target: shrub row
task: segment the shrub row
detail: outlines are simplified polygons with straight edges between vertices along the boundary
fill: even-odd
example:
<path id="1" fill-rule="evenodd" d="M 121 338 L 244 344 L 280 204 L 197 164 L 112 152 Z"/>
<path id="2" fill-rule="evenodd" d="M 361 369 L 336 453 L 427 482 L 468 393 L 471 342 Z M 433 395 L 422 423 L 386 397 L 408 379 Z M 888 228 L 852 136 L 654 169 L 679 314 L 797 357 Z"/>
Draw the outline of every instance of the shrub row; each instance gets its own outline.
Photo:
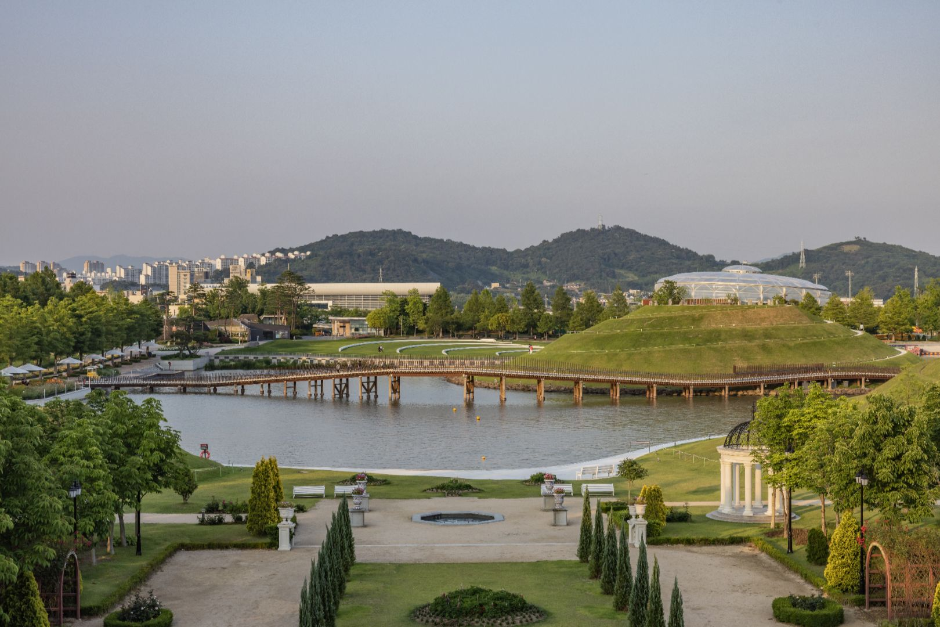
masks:
<path id="1" fill-rule="evenodd" d="M 118 617 L 121 611 L 115 611 L 104 618 L 104 627 L 170 627 L 173 620 L 173 613 L 168 609 L 161 609 L 159 617 L 142 622 L 136 622 L 121 620 Z"/>
<path id="2" fill-rule="evenodd" d="M 793 605 L 803 597 L 795 597 L 791 596 L 776 598 L 772 603 L 773 617 L 778 621 L 798 625 L 802 627 L 835 627 L 844 623 L 844 612 L 841 604 L 829 599 L 821 599 L 820 609 L 802 609 Z"/>
<path id="3" fill-rule="evenodd" d="M 753 541 L 753 537 L 743 536 L 713 537 L 665 537 L 661 536 L 654 538 L 647 538 L 647 544 L 651 546 L 673 545 L 696 546 L 728 546 L 746 544 Z"/>
<path id="4" fill-rule="evenodd" d="M 124 580 L 109 594 L 99 602 L 94 604 L 82 605 L 81 609 L 82 615 L 93 616 L 101 615 L 106 612 L 128 594 L 133 589 L 148 579 L 151 574 L 178 551 L 183 550 L 213 550 L 236 549 L 268 549 L 268 542 L 179 542 L 167 546 L 151 560 L 134 573 Z"/>

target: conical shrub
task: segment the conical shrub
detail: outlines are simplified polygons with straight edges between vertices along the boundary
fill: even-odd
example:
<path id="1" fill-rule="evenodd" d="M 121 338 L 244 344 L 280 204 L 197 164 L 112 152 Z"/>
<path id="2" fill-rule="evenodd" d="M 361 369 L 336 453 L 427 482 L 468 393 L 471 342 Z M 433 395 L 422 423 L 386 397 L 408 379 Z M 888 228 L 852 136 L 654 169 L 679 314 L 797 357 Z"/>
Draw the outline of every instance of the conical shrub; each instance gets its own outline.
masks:
<path id="1" fill-rule="evenodd" d="M 299 613 L 299 627 L 312 627 L 312 622 L 309 610 L 309 588 L 307 579 L 305 578 L 301 589 Z"/>
<path id="2" fill-rule="evenodd" d="M 630 562 L 629 545 L 626 534 L 625 525 L 621 527 L 619 541 L 617 565 L 617 573 L 614 591 L 614 608 L 619 611 L 627 611 L 629 606 L 630 597 L 632 586 L 632 567 Z"/>
<path id="3" fill-rule="evenodd" d="M 280 477 L 278 464 L 276 457 L 272 456 L 268 458 L 269 480 L 271 482 L 275 505 L 276 504 L 285 500 L 283 488 Z"/>
<path id="4" fill-rule="evenodd" d="M 592 541 L 592 520 L 589 495 L 586 491 L 583 499 L 582 516 L 579 541 L 577 552 L 577 556 L 580 562 L 584 563 L 588 563 L 590 558 Z"/>
<path id="5" fill-rule="evenodd" d="M 654 564 L 651 578 L 648 609 L 647 627 L 666 627 L 665 620 L 660 577 L 660 569 L 658 564 L 658 560 L 654 555 Z"/>
<path id="6" fill-rule="evenodd" d="M 336 614 L 339 602 L 335 594 L 335 583 L 333 579 L 332 568 L 329 562 L 330 560 L 327 549 L 324 542 L 321 546 L 320 552 L 318 556 L 318 566 L 317 570 L 318 578 L 318 593 L 321 603 L 321 619 L 323 627 L 333 627 L 335 624 Z"/>
<path id="7" fill-rule="evenodd" d="M 596 579 L 600 578 L 602 572 L 604 556 L 604 545 L 603 514 L 600 507 L 599 499 L 595 515 L 589 564 L 589 578 Z"/>
<path id="8" fill-rule="evenodd" d="M 672 592 L 670 607 L 670 611 L 668 627 L 684 627 L 683 603 L 681 593 L 678 587 L 677 576 L 674 581 L 674 586 Z"/>
<path id="9" fill-rule="evenodd" d="M 264 534 L 267 526 L 278 523 L 278 516 L 276 503 L 270 479 L 270 466 L 263 457 L 255 466 L 253 473 L 248 506 L 248 515 L 246 523 L 247 531 L 258 536 Z"/>
<path id="10" fill-rule="evenodd" d="M 0 607 L 13 622 L 5 623 L 13 627 L 48 627 L 50 624 L 47 612 L 41 598 L 38 586 L 33 573 L 21 567 L 14 582 L 0 591 Z"/>
<path id="11" fill-rule="evenodd" d="M 844 592 L 854 592 L 858 590 L 860 583 L 860 550 L 859 546 L 860 528 L 859 524 L 852 514 L 847 512 L 842 516 L 830 542 L 828 559 L 824 574 L 828 585 Z"/>
<path id="12" fill-rule="evenodd" d="M 608 527 L 605 540 L 604 555 L 601 578 L 601 590 L 604 595 L 613 595 L 616 582 L 618 555 L 618 551 L 616 531 L 613 522 L 612 517 L 608 516 Z"/>
<path id="13" fill-rule="evenodd" d="M 649 571 L 646 546 L 645 541 L 640 544 L 635 580 L 632 587 L 629 608 L 629 627 L 647 627 L 647 623 L 649 595 Z"/>

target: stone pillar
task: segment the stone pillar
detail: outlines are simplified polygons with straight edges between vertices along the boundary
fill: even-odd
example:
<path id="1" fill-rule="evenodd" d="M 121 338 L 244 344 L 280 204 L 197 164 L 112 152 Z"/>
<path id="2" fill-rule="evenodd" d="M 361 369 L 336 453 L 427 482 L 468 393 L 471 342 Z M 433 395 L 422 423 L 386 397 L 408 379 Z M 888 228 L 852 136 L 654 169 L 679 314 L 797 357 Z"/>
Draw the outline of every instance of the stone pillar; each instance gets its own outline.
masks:
<path id="1" fill-rule="evenodd" d="M 762 496 L 762 466 L 759 464 L 754 464 L 754 473 L 755 489 L 754 493 L 755 497 L 754 507 L 759 508 L 763 507 Z"/>
<path id="2" fill-rule="evenodd" d="M 734 466 L 732 462 L 721 460 L 722 472 L 722 501 L 721 510 L 725 512 L 731 512 L 733 507 L 733 474 Z"/>
<path id="3" fill-rule="evenodd" d="M 290 534 L 292 523 L 287 520 L 283 520 L 277 525 L 278 531 L 278 536 L 279 540 L 278 549 L 280 551 L 290 551 L 292 547 L 291 548 Z"/>
<path id="4" fill-rule="evenodd" d="M 720 494 L 719 511 L 722 512 L 725 510 L 726 498 L 726 464 L 724 461 L 720 461 Z"/>
<path id="5" fill-rule="evenodd" d="M 733 509 L 740 506 L 739 468 L 739 464 L 735 463 L 732 463 L 732 498 L 731 500 Z"/>
<path id="6" fill-rule="evenodd" d="M 567 517 L 568 511 L 565 507 L 560 509 L 553 509 L 553 526 L 568 526 Z"/>
<path id="7" fill-rule="evenodd" d="M 634 528 L 634 546 L 638 548 L 641 544 L 645 544 L 647 536 L 647 527 L 648 521 L 643 518 L 637 518 Z"/>
<path id="8" fill-rule="evenodd" d="M 744 468 L 744 481 L 745 487 L 744 507 L 743 516 L 753 516 L 753 483 L 752 478 L 753 466 L 752 462 L 748 461 L 743 464 Z"/>
<path id="9" fill-rule="evenodd" d="M 365 511 L 361 510 L 350 510 L 349 514 L 350 518 L 351 527 L 365 527 Z"/>

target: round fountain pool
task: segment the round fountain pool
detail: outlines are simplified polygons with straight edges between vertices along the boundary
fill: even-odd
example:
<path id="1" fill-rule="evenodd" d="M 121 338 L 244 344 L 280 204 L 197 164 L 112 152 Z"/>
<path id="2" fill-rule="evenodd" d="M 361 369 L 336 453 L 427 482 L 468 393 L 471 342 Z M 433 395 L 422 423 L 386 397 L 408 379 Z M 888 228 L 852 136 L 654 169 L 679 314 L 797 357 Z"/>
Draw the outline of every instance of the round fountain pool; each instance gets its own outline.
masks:
<path id="1" fill-rule="evenodd" d="M 500 514 L 480 512 L 429 512 L 427 513 L 415 514 L 412 518 L 412 522 L 441 525 L 470 525 L 483 524 L 503 521 L 504 517 Z"/>

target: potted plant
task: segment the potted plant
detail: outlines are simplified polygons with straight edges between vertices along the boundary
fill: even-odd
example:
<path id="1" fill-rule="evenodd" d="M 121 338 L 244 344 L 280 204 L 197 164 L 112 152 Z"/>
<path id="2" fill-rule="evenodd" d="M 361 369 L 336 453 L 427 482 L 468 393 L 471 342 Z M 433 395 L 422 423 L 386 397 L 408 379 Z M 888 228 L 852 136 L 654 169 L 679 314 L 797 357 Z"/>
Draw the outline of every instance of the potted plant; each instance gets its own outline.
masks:
<path id="1" fill-rule="evenodd" d="M 545 473 L 543 479 L 543 481 L 546 487 L 549 492 L 553 491 L 553 489 L 556 479 L 555 475 L 550 473 Z"/>
<path id="2" fill-rule="evenodd" d="M 368 479 L 368 475 L 365 473 L 360 473 L 356 475 L 355 480 L 358 487 L 362 489 L 362 494 L 364 494 L 367 486 Z"/>
<path id="3" fill-rule="evenodd" d="M 363 496 L 365 493 L 364 487 L 357 485 L 352 491 L 352 498 L 355 510 L 360 510 L 362 507 Z"/>
<path id="4" fill-rule="evenodd" d="M 290 521 L 294 514 L 294 510 L 293 503 L 289 501 L 282 501 L 277 504 L 279 514 L 282 520 L 286 521 Z"/>
<path id="5" fill-rule="evenodd" d="M 552 493 L 554 497 L 555 505 L 556 509 L 561 509 L 564 501 L 565 495 L 564 489 L 561 487 L 553 488 Z"/>
<path id="6" fill-rule="evenodd" d="M 635 507 L 636 515 L 640 518 L 644 517 L 646 507 L 645 498 L 637 498 Z"/>

